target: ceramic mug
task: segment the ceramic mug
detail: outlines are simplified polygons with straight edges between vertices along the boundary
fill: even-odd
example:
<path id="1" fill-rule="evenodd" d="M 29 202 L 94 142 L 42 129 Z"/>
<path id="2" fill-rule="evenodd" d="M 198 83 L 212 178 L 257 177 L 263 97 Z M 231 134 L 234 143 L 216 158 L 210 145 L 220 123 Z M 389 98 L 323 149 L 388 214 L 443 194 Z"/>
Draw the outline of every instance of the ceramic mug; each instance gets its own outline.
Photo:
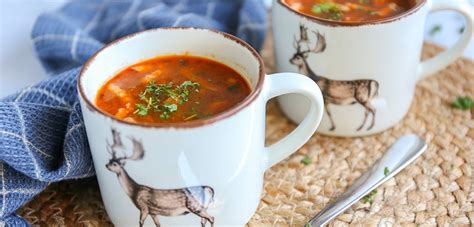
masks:
<path id="1" fill-rule="evenodd" d="M 307 75 L 321 87 L 325 101 L 325 113 L 321 125 L 318 129 L 319 133 L 336 136 L 362 136 L 377 133 L 394 126 L 407 113 L 413 98 L 416 83 L 421 79 L 445 67 L 459 57 L 467 46 L 472 36 L 472 10 L 470 6 L 456 1 L 408 0 L 415 4 L 408 11 L 396 16 L 370 22 L 337 22 L 304 15 L 292 9 L 285 4 L 285 0 L 274 0 L 272 13 L 273 19 L 274 41 L 277 70 L 282 71 L 294 71 Z M 425 21 L 429 11 L 450 10 L 460 13 L 466 20 L 466 26 L 460 39 L 453 47 L 429 60 L 420 63 Z M 278 98 L 280 106 L 285 114 L 293 121 L 300 122 L 308 111 L 308 103 L 296 95 L 286 95 Z"/>
<path id="2" fill-rule="evenodd" d="M 84 121 L 102 197 L 107 212 L 115 226 L 132 226 L 185 225 L 243 225 L 251 218 L 259 203 L 263 185 L 264 171 L 292 153 L 306 142 L 315 131 L 322 118 L 324 105 L 321 92 L 316 84 L 305 76 L 294 73 L 282 73 L 269 76 L 265 75 L 263 61 L 254 49 L 242 41 L 230 35 L 211 30 L 192 28 L 163 28 L 130 35 L 108 45 L 91 58 L 82 69 L 78 81 L 78 88 Z M 186 54 L 213 59 L 231 67 L 244 76 L 251 86 L 252 92 L 246 99 L 232 108 L 211 118 L 173 124 L 143 125 L 119 120 L 97 108 L 94 102 L 98 90 L 105 82 L 122 69 L 137 62 L 157 56 L 171 54 Z M 288 93 L 298 93 L 310 100 L 309 114 L 293 132 L 275 144 L 265 148 L 265 117 L 266 103 L 270 98 Z"/>

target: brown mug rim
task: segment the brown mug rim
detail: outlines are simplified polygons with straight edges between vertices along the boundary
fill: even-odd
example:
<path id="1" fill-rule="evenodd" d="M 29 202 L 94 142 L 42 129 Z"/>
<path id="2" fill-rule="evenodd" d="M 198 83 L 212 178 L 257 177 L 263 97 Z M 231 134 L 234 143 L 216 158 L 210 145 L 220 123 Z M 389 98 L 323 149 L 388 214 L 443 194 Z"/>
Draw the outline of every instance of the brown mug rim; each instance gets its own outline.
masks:
<path id="1" fill-rule="evenodd" d="M 427 0 L 422 0 L 408 10 L 402 13 L 388 17 L 383 18 L 375 20 L 361 21 L 351 22 L 353 21 L 336 21 L 327 19 L 306 14 L 300 12 L 291 8 L 284 1 L 286 0 L 276 0 L 276 2 L 287 9 L 291 12 L 303 17 L 307 18 L 313 22 L 318 23 L 323 25 L 334 26 L 349 26 L 347 27 L 355 26 L 374 25 L 379 24 L 383 24 L 392 22 L 397 21 L 412 14 L 416 12 L 420 9 L 426 4 Z"/>
<path id="2" fill-rule="evenodd" d="M 77 83 L 77 87 L 79 95 L 84 101 L 87 108 L 92 112 L 96 112 L 112 120 L 128 125 L 149 128 L 194 128 L 208 125 L 227 118 L 234 115 L 256 100 L 263 88 L 265 73 L 264 63 L 261 57 L 255 49 L 246 42 L 235 36 L 221 31 L 206 28 L 188 27 L 159 27 L 161 28 L 150 29 L 130 34 L 116 40 L 104 46 L 88 59 L 82 68 L 78 76 Z M 125 41 L 147 33 L 160 31 L 163 30 L 200 30 L 213 33 L 222 36 L 228 40 L 236 43 L 240 45 L 251 53 L 259 65 L 258 79 L 255 87 L 246 98 L 234 106 L 224 111 L 209 118 L 194 120 L 193 121 L 169 123 L 137 123 L 121 120 L 97 107 L 86 95 L 83 87 L 84 85 L 82 81 L 85 73 L 98 55 L 110 48 Z"/>

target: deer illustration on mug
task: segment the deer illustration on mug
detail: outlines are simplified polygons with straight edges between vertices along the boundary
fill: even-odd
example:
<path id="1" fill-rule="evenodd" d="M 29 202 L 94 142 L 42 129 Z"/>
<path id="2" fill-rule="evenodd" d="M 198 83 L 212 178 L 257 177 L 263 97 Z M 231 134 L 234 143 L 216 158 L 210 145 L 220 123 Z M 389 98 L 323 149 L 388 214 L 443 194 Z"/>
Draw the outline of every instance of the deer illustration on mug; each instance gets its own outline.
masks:
<path id="1" fill-rule="evenodd" d="M 124 166 L 127 160 L 141 160 L 144 156 L 144 149 L 142 143 L 134 138 L 130 138 L 133 143 L 133 150 L 132 155 L 126 156 L 124 152 L 125 148 L 122 142 L 120 134 L 117 130 L 112 129 L 113 141 L 111 145 L 107 140 L 107 150 L 113 156 L 106 165 L 106 168 L 117 175 L 119 182 L 125 193 L 129 196 L 133 203 L 140 210 L 139 226 L 142 227 L 148 215 L 151 216 L 156 226 L 160 226 L 158 216 L 177 216 L 192 213 L 200 217 L 202 227 L 206 226 L 209 221 L 213 227 L 215 218 L 207 213 L 207 209 L 214 199 L 214 189 L 208 186 L 197 186 L 173 189 L 155 189 L 144 185 L 140 185 L 132 179 L 124 168 Z M 124 157 L 116 157 L 119 150 L 124 153 Z"/>
<path id="2" fill-rule="evenodd" d="M 298 40 L 295 35 L 293 44 L 296 52 L 290 60 L 290 63 L 298 67 L 299 72 L 308 76 L 318 84 L 323 94 L 325 105 L 325 110 L 330 120 L 331 126 L 330 131 L 335 130 L 336 126 L 332 118 L 329 104 L 340 105 L 347 105 L 360 104 L 365 110 L 365 116 L 362 123 L 357 129 L 358 132 L 363 128 L 366 123 L 369 113 L 372 115 L 372 120 L 367 130 L 372 129 L 375 123 L 376 110 L 372 105 L 371 101 L 378 95 L 379 84 L 377 81 L 369 79 L 353 80 L 332 80 L 317 74 L 313 71 L 307 61 L 310 53 L 316 54 L 324 52 L 326 48 L 326 41 L 324 36 L 318 32 L 311 31 L 316 35 L 317 39 L 314 49 L 309 47 L 310 43 L 307 30 L 308 30 L 304 25 L 300 24 L 300 36 Z M 306 48 L 304 49 L 303 44 Z"/>

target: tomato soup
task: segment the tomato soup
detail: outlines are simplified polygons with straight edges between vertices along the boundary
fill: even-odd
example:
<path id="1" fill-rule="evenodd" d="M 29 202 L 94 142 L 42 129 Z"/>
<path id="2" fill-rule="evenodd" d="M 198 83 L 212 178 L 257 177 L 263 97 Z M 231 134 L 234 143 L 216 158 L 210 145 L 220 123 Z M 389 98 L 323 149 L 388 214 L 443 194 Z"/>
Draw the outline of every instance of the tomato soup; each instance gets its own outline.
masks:
<path id="1" fill-rule="evenodd" d="M 223 64 L 206 58 L 184 55 L 164 56 L 144 61 L 128 67 L 116 75 L 100 88 L 96 97 L 96 105 L 102 110 L 122 120 L 139 123 L 172 123 L 190 121 L 207 118 L 227 110 L 245 99 L 251 92 L 249 84 L 238 72 Z"/>
<path id="2" fill-rule="evenodd" d="M 304 14 L 336 21 L 353 22 L 371 21 L 390 17 L 404 12 L 413 7 L 414 0 L 281 0 L 294 10 Z"/>

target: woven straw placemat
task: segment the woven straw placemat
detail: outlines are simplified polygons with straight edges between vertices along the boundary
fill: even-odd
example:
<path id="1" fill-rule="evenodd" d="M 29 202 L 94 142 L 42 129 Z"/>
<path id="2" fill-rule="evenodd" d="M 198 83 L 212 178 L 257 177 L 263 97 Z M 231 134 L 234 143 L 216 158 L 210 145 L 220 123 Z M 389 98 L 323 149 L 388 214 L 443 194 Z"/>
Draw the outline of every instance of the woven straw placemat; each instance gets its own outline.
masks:
<path id="1" fill-rule="evenodd" d="M 446 69 L 418 84 L 414 101 L 408 114 L 401 122 L 391 129 L 374 136 L 359 138 L 338 138 L 314 135 L 307 144 L 286 160 L 267 171 L 262 199 L 257 212 L 248 224 L 250 226 L 301 226 L 310 218 L 340 194 L 378 159 L 387 148 L 400 136 L 407 133 L 417 133 L 429 143 L 428 150 L 417 160 L 394 178 L 379 187 L 371 203 L 358 202 L 332 222 L 329 226 L 474 226 L 474 187 L 472 177 L 474 153 L 474 110 L 464 111 L 453 109 L 449 104 L 458 96 L 465 95 L 474 96 L 474 62 L 464 59 L 460 59 Z M 53 184 L 18 211 L 23 216 L 35 226 L 112 226 L 105 212 L 95 178 L 84 180 L 68 181 Z M 266 135 L 268 143 L 274 142 L 295 128 L 280 112 L 273 101 L 268 106 Z M 269 73 L 274 65 L 271 40 L 270 36 L 262 53 Z M 431 56 L 442 49 L 432 45 L 424 45 L 424 57 Z M 301 163 L 302 158 L 307 155 L 312 160 L 308 166 Z"/>

